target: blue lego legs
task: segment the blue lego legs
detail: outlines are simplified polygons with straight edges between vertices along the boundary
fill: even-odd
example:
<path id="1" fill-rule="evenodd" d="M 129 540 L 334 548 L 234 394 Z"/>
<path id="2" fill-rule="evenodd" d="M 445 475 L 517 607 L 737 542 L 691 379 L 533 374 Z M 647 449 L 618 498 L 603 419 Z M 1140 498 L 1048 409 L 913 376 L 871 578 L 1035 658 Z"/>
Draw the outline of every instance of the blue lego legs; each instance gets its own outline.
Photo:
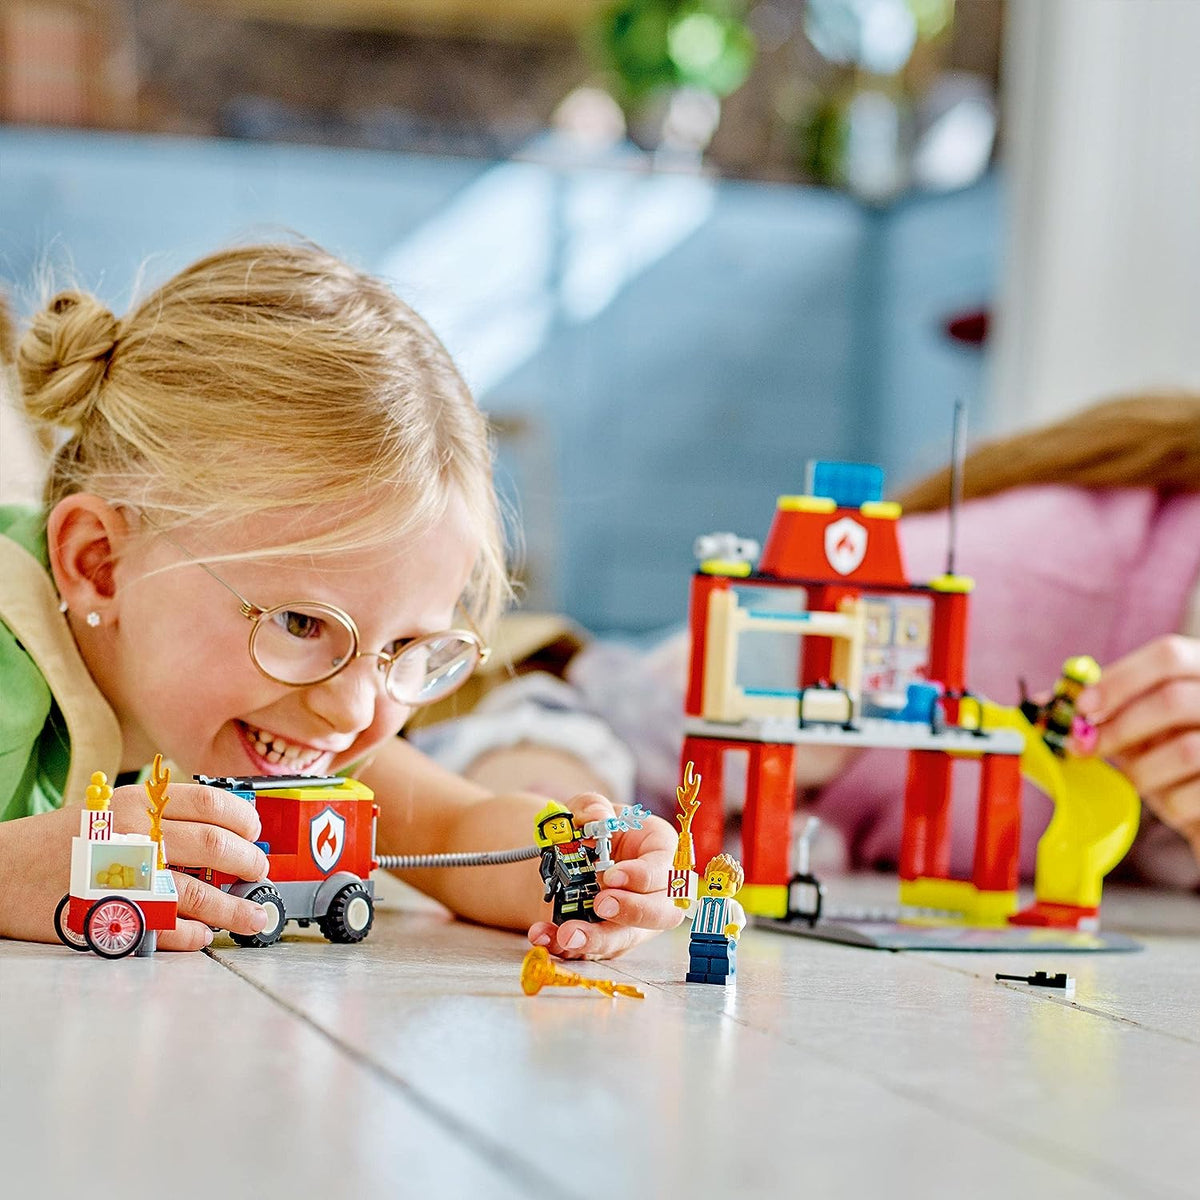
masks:
<path id="1" fill-rule="evenodd" d="M 692 933 L 689 948 L 690 962 L 685 981 L 690 982 L 725 985 L 736 975 L 736 941 L 723 934 Z"/>

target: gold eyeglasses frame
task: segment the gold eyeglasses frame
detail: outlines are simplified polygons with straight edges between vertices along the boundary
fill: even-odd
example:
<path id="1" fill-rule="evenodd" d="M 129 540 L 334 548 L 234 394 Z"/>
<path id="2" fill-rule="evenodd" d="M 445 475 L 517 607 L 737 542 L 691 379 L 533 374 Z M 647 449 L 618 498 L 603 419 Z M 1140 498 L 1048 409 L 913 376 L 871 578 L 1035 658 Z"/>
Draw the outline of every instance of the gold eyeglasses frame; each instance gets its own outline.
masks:
<path id="1" fill-rule="evenodd" d="M 238 600 L 240 614 L 253 623 L 248 638 L 248 652 L 254 667 L 266 678 L 289 687 L 311 687 L 327 682 L 360 658 L 379 658 L 378 669 L 384 673 L 384 690 L 393 701 L 409 707 L 419 707 L 445 699 L 463 686 L 475 671 L 490 659 L 491 649 L 460 602 L 455 607 L 467 624 L 467 628 L 451 628 L 397 640 L 398 648 L 393 653 L 360 651 L 361 634 L 352 616 L 338 606 L 322 601 L 291 601 L 264 608 L 252 602 L 178 541 L 173 535 L 139 512 L 139 516 L 153 529 L 187 558 L 190 564 L 200 568 Z M 262 626 L 262 621 L 297 609 L 327 614 L 348 630 L 351 640 L 349 651 L 324 674 L 307 682 L 297 682 L 281 678 L 263 668 L 255 651 L 255 641 Z M 476 647 L 477 657 L 470 670 L 447 691 L 427 700 L 400 699 L 391 691 L 390 682 L 394 665 L 412 649 L 444 638 L 453 635 Z"/>

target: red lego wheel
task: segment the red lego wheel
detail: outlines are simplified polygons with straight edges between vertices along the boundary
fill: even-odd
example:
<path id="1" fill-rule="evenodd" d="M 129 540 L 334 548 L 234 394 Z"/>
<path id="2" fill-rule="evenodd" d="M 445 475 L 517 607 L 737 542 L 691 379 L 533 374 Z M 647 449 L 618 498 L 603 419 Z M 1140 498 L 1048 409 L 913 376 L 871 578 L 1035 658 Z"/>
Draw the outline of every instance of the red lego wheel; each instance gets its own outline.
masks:
<path id="1" fill-rule="evenodd" d="M 113 895 L 102 898 L 93 905 L 85 919 L 85 935 L 89 947 L 103 957 L 115 959 L 134 953 L 145 934 L 145 921 L 143 912 L 137 904 L 122 897 Z"/>
<path id="2" fill-rule="evenodd" d="M 64 944 L 74 950 L 86 952 L 90 949 L 86 937 L 71 930 L 67 923 L 67 912 L 70 902 L 70 894 L 62 898 L 55 909 L 54 918 L 54 927 L 57 935 Z"/>

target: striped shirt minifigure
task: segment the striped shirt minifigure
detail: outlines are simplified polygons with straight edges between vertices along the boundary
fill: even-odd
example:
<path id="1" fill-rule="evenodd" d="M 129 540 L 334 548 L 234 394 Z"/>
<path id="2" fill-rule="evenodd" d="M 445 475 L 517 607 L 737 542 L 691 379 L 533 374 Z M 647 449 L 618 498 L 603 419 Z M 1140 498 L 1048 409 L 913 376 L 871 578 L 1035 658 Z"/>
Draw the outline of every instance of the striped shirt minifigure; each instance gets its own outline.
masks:
<path id="1" fill-rule="evenodd" d="M 728 854 L 720 854 L 711 860 L 705 870 L 692 926 L 689 948 L 690 961 L 686 981 L 726 985 L 736 974 L 736 949 L 738 936 L 746 923 L 746 917 L 741 905 L 733 898 L 743 885 L 744 877 L 741 865 Z"/>

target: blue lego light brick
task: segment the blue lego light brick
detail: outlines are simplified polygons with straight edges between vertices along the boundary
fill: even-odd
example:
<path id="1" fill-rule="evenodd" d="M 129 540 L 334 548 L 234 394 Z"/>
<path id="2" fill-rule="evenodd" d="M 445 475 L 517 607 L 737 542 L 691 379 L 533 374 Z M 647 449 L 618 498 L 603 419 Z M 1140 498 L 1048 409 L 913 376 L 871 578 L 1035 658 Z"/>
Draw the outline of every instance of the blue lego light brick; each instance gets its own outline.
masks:
<path id="1" fill-rule="evenodd" d="M 882 500 L 884 476 L 883 468 L 875 465 L 822 460 L 813 460 L 808 463 L 806 488 L 807 494 L 832 499 L 838 507 L 858 508 L 865 503 Z"/>

